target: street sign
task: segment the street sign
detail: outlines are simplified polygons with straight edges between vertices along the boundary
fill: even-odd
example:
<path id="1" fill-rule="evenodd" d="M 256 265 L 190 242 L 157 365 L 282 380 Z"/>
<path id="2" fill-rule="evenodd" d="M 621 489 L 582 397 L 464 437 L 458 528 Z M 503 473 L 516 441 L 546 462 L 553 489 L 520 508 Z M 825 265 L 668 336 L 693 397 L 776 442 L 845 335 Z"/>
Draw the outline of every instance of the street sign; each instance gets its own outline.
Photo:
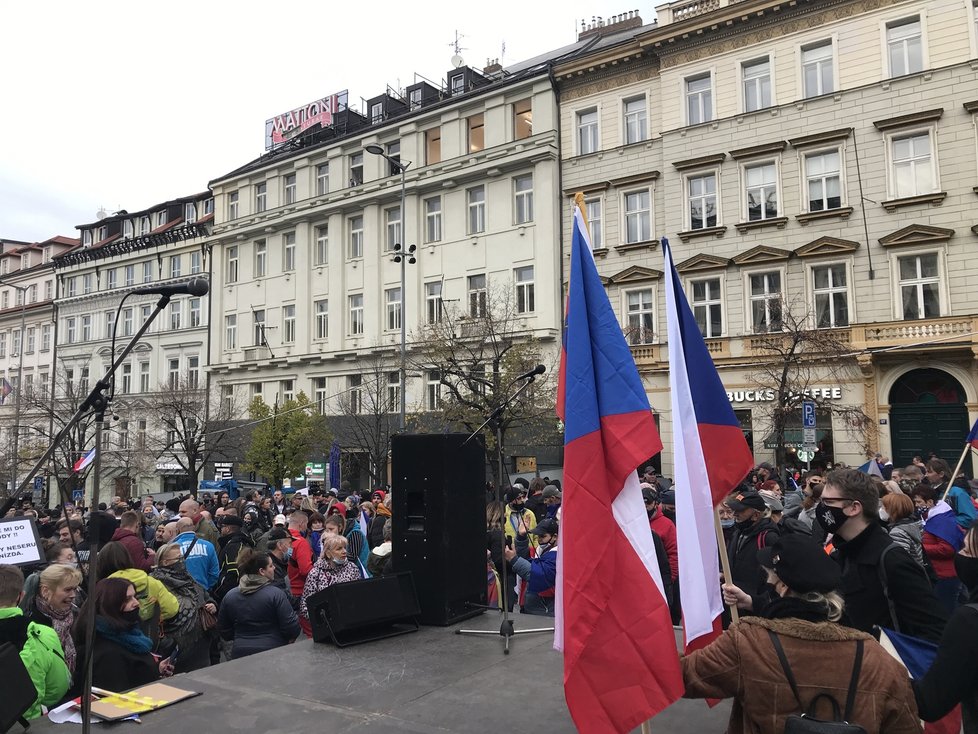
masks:
<path id="1" fill-rule="evenodd" d="M 72 498 L 74 503 L 79 504 L 83 502 L 84 498 L 84 490 L 77 489 L 72 491 Z"/>
<path id="2" fill-rule="evenodd" d="M 307 462 L 305 466 L 305 475 L 307 480 L 314 481 L 323 481 L 325 477 L 326 467 L 324 463 L 318 462 Z"/>
<path id="3" fill-rule="evenodd" d="M 803 448 L 810 451 L 815 449 L 816 445 L 816 428 L 803 428 Z"/>
<path id="4" fill-rule="evenodd" d="M 36 476 L 33 481 L 33 497 L 35 504 L 41 501 L 43 496 L 44 482 L 44 476 Z"/>
<path id="5" fill-rule="evenodd" d="M 810 401 L 804 401 L 802 407 L 803 428 L 808 429 L 816 429 L 816 416 L 815 403 Z"/>

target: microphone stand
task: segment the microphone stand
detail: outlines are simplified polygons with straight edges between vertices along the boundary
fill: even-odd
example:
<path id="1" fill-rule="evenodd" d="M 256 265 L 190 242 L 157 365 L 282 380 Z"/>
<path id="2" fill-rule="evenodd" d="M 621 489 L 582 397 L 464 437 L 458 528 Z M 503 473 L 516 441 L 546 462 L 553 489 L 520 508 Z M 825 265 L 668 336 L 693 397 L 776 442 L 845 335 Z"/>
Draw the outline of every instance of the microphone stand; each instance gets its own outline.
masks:
<path id="1" fill-rule="evenodd" d="M 554 632 L 554 627 L 515 630 L 513 621 L 509 615 L 509 592 L 507 579 L 509 562 L 504 557 L 501 570 L 502 605 L 503 619 L 498 633 L 488 630 L 461 629 L 455 630 L 458 635 L 498 635 L 504 638 L 504 654 L 509 655 L 511 638 L 520 634 L 528 634 Z M 475 431 L 463 442 L 463 446 L 468 443 L 493 421 L 495 426 L 499 483 L 502 488 L 504 471 L 501 418 L 506 408 L 518 398 L 535 380 L 535 373 L 519 378 L 525 380 L 518 390 L 501 403 Z M 506 532 L 503 528 L 503 553 L 506 546 Z"/>

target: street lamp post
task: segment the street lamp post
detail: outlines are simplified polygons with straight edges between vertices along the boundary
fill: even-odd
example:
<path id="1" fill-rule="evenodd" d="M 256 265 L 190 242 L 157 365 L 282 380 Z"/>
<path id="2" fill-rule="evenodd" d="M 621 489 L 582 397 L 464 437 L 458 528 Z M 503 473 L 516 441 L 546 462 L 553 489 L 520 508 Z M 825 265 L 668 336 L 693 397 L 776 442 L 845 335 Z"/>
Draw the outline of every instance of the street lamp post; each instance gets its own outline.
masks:
<path id="1" fill-rule="evenodd" d="M 401 181 L 400 186 L 401 243 L 395 243 L 395 250 L 399 253 L 394 256 L 394 261 L 400 264 L 401 311 L 400 316 L 400 389 L 399 428 L 403 431 L 406 425 L 406 286 L 406 266 L 409 262 L 413 264 L 416 260 L 414 256 L 415 246 L 407 248 L 404 242 L 406 233 L 407 216 L 406 207 L 406 170 L 412 164 L 392 157 L 387 154 L 382 146 L 375 144 L 370 144 L 364 147 L 368 153 L 380 156 L 399 172 Z"/>

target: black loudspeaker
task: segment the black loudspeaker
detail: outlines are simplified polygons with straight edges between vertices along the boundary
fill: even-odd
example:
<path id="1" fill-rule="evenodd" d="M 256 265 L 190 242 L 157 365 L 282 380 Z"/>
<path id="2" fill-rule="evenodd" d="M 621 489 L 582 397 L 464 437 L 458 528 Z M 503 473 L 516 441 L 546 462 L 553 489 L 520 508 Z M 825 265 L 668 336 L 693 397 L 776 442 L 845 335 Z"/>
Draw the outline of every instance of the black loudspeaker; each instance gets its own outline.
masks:
<path id="1" fill-rule="evenodd" d="M 411 574 L 401 573 L 336 584 L 310 596 L 307 601 L 314 642 L 331 642 L 342 647 L 416 631 L 420 628 L 417 620 L 420 610 Z"/>
<path id="2" fill-rule="evenodd" d="M 427 625 L 450 625 L 480 613 L 486 602 L 487 580 L 485 504 L 485 446 L 481 435 L 466 443 L 469 434 L 401 434 L 392 437 L 393 544 L 393 566 L 396 571 L 409 571 L 413 574 L 421 609 L 420 622 Z"/>

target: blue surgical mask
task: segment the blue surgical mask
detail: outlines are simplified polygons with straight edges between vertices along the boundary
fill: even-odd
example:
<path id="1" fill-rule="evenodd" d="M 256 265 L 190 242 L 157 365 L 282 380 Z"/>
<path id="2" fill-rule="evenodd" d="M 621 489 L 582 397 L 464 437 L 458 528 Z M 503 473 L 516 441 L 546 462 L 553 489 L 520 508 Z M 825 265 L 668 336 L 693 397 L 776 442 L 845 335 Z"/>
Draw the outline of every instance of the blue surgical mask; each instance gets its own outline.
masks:
<path id="1" fill-rule="evenodd" d="M 345 556 L 341 558 L 336 558 L 332 559 L 333 563 L 337 566 L 345 566 L 348 562 L 348 560 Z"/>
<path id="2" fill-rule="evenodd" d="M 294 548 L 290 547 L 286 550 L 285 555 L 285 560 L 287 561 L 291 559 L 293 555 L 293 549 Z"/>
<path id="3" fill-rule="evenodd" d="M 728 529 L 734 526 L 735 522 L 734 518 L 721 518 L 720 523 L 722 528 Z"/>

